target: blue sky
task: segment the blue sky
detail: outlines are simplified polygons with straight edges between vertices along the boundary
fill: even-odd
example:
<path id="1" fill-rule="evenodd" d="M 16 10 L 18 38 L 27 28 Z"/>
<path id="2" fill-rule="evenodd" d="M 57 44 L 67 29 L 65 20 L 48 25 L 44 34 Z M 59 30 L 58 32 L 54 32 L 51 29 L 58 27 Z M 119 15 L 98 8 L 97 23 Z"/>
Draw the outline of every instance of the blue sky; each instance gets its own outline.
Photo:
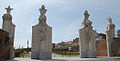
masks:
<path id="1" fill-rule="evenodd" d="M 96 28 L 97 32 L 104 33 L 105 33 L 106 27 L 107 21 L 108 23 L 107 18 L 110 16 L 112 18 L 113 22 L 116 26 L 116 30 L 119 29 L 120 29 L 120 0 L 0 0 L 0 29 L 2 26 L 2 17 L 6 12 L 4 8 L 9 6 L 7 5 L 9 5 L 13 8 L 14 8 L 11 13 L 13 17 L 13 22 L 16 26 L 15 35 L 15 42 L 14 44 L 16 49 L 17 47 L 18 49 L 19 45 L 24 47 L 28 46 L 26 45 L 27 41 L 25 40 L 29 40 L 30 42 L 30 47 L 31 45 L 32 30 L 32 26 L 38 23 L 38 18 L 40 14 L 39 9 L 41 6 L 42 5 L 44 4 L 47 9 L 48 10 L 46 14 L 47 18 L 47 22 L 53 29 L 53 42 L 57 43 L 58 42 L 71 40 L 79 36 L 78 31 L 80 29 L 81 23 L 83 20 L 83 14 L 85 10 L 89 10 L 88 11 L 90 15 L 89 21 L 90 20 L 94 23 L 92 24 L 95 30 Z"/>

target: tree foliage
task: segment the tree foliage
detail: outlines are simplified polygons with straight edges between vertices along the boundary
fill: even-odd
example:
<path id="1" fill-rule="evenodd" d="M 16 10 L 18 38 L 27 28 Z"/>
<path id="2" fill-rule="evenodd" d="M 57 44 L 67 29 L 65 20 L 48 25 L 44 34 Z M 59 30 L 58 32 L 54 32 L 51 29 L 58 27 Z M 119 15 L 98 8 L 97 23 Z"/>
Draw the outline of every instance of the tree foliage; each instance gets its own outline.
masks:
<path id="1" fill-rule="evenodd" d="M 118 30 L 117 31 L 117 37 L 120 38 L 120 29 Z"/>

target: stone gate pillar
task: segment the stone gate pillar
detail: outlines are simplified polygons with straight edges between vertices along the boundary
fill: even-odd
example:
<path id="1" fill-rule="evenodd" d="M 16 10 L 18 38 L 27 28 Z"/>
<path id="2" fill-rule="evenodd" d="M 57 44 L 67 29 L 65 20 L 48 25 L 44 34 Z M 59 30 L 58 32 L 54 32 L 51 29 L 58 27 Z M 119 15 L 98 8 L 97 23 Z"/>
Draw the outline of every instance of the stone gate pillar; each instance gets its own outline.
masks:
<path id="1" fill-rule="evenodd" d="M 111 49 L 111 45 L 113 41 L 113 39 L 115 36 L 115 26 L 112 22 L 112 20 L 109 16 L 108 21 L 106 33 L 106 37 L 107 45 L 108 57 L 109 57 L 113 56 L 110 54 L 112 54 Z"/>
<path id="2" fill-rule="evenodd" d="M 10 41 L 10 45 L 11 43 L 10 48 L 11 46 L 10 51 L 10 59 L 13 59 L 14 55 L 13 47 L 14 43 L 14 38 L 15 30 L 15 26 L 12 22 L 12 15 L 10 14 L 11 10 L 12 10 L 14 9 L 9 7 L 11 6 L 8 6 L 8 8 L 5 8 L 7 12 L 7 13 L 2 16 L 3 20 L 2 28 L 3 30 L 8 32 L 9 33 Z"/>
<path id="3" fill-rule="evenodd" d="M 79 31 L 79 44 L 80 48 L 79 46 L 80 53 L 80 57 L 83 58 L 92 58 L 96 57 L 96 41 L 95 37 L 96 35 L 96 31 L 92 29 L 93 27 L 92 26 L 92 22 L 88 20 L 90 14 L 88 14 L 88 11 L 85 11 L 84 14 L 84 19 L 82 23 L 81 29 Z"/>
<path id="4" fill-rule="evenodd" d="M 40 9 L 39 8 L 40 12 L 41 16 L 40 14 L 38 21 L 39 19 L 39 23 L 37 25 L 33 26 L 32 27 L 32 47 L 31 52 L 32 50 L 31 58 L 34 59 L 42 59 L 40 60 L 45 59 L 51 59 L 52 57 L 52 27 L 48 26 L 46 22 L 47 19 L 45 14 L 47 10 L 47 8 L 46 10 L 44 5 L 42 5 Z"/>

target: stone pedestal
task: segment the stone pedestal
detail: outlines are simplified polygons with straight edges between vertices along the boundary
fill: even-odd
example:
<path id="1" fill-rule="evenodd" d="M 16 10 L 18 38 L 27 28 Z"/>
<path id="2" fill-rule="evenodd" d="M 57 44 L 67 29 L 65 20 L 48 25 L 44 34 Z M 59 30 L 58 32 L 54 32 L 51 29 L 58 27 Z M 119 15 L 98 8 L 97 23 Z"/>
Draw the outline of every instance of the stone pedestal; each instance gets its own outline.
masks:
<path id="1" fill-rule="evenodd" d="M 11 43 L 10 47 L 11 45 L 10 52 L 10 59 L 13 59 L 14 55 L 13 44 L 14 46 L 14 38 L 15 30 L 15 26 L 12 22 L 12 15 L 10 13 L 11 10 L 13 10 L 12 7 L 11 9 L 9 5 L 8 8 L 4 8 L 7 10 L 7 13 L 2 16 L 3 20 L 2 28 L 3 30 L 8 32 L 9 34 L 10 45 Z"/>
<path id="2" fill-rule="evenodd" d="M 96 39 L 95 41 L 96 32 L 97 31 L 93 30 L 91 24 L 92 26 L 92 22 L 88 20 L 89 15 L 87 11 L 85 11 L 84 15 L 85 17 L 82 23 L 81 29 L 79 31 L 79 40 L 80 38 L 79 43 L 80 49 L 79 47 L 80 51 L 80 57 L 83 58 L 92 58 L 96 57 Z"/>
<path id="3" fill-rule="evenodd" d="M 41 14 L 39 18 L 39 23 L 37 25 L 33 26 L 32 27 L 32 50 L 31 48 L 32 52 L 31 57 L 33 59 L 42 59 L 40 60 L 45 59 L 51 59 L 52 57 L 52 28 L 46 24 L 46 19 L 47 19 L 45 15 L 46 11 L 47 11 L 44 6 L 44 5 L 40 8 L 40 12 Z"/>

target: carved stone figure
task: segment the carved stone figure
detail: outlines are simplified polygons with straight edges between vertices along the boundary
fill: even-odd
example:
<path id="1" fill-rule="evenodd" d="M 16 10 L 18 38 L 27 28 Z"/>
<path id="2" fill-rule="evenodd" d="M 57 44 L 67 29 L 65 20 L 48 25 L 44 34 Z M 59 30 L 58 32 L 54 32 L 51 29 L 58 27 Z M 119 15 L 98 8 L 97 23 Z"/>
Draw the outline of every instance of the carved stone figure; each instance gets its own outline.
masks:
<path id="1" fill-rule="evenodd" d="M 106 33 L 106 36 L 107 46 L 108 51 L 108 55 L 110 58 L 112 53 L 111 52 L 111 45 L 113 41 L 113 39 L 115 36 L 115 26 L 112 22 L 112 20 L 109 16 L 108 21 Z"/>
<path id="2" fill-rule="evenodd" d="M 7 7 L 9 8 L 5 8 L 7 12 L 7 14 L 10 14 L 11 10 L 13 10 L 13 8 L 10 8 L 10 6 Z"/>
<path id="3" fill-rule="evenodd" d="M 80 57 L 83 58 L 88 57 L 89 58 L 96 57 L 96 40 L 95 42 L 96 31 L 92 29 L 92 22 L 88 20 L 88 19 L 90 15 L 90 13 L 89 15 L 87 9 L 84 13 L 84 19 L 82 23 L 81 29 L 79 31 L 79 43 L 80 49 L 79 47 L 80 51 Z"/>
<path id="4" fill-rule="evenodd" d="M 8 8 L 5 8 L 7 12 L 7 13 L 2 16 L 3 20 L 2 28 L 3 30 L 8 32 L 9 34 L 11 47 L 10 50 L 11 48 L 10 53 L 10 59 L 13 59 L 14 55 L 13 51 L 14 39 L 15 30 L 15 26 L 12 22 L 12 15 L 10 14 L 11 10 L 12 10 L 14 9 L 9 7 L 11 6 L 8 6 Z"/>
<path id="5" fill-rule="evenodd" d="M 48 26 L 46 23 L 47 18 L 46 17 L 45 12 L 46 14 L 47 8 L 46 10 L 44 5 L 42 5 L 40 9 L 39 8 L 40 12 L 41 16 L 40 14 L 38 21 L 39 19 L 39 23 L 37 25 L 33 26 L 32 27 L 32 50 L 31 48 L 32 52 L 31 57 L 33 59 L 51 59 L 52 57 L 52 27 Z"/>

